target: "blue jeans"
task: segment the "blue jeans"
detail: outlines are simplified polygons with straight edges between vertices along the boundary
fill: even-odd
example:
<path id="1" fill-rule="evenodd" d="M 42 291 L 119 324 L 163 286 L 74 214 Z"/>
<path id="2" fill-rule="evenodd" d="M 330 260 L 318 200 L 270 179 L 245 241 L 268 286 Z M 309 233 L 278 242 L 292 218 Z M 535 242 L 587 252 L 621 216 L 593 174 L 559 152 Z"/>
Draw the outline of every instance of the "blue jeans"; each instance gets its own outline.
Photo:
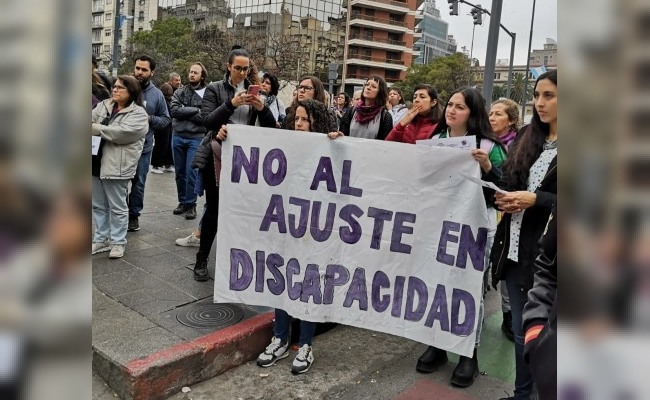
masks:
<path id="1" fill-rule="evenodd" d="M 128 197 L 129 213 L 129 217 L 139 217 L 143 208 L 145 185 L 151 159 L 152 155 L 151 151 L 142 154 L 138 162 L 136 173 L 134 177 L 131 181 L 132 183 L 131 191 Z"/>
<path id="2" fill-rule="evenodd" d="M 191 164 L 195 154 L 203 138 L 185 138 L 174 134 L 172 137 L 172 147 L 178 199 L 179 203 L 190 205 L 196 205 L 197 197 L 195 193 L 195 184 L 197 176 L 197 170 L 191 168 Z"/>
<path id="3" fill-rule="evenodd" d="M 530 369 L 523 356 L 524 350 L 523 311 L 527 301 L 528 289 L 516 283 L 518 263 L 508 259 L 506 268 L 507 268 L 506 282 L 512 315 L 512 320 L 515 343 L 515 362 L 516 372 L 514 398 L 527 400 L 531 397 L 533 390 L 533 378 Z"/>
<path id="4" fill-rule="evenodd" d="M 281 339 L 282 343 L 288 341 L 291 322 L 291 317 L 286 311 L 275 308 L 275 317 L 274 336 Z M 301 320 L 300 323 L 300 329 L 299 346 L 302 347 L 305 343 L 311 347 L 317 324 L 318 323 Z"/>
<path id="5" fill-rule="evenodd" d="M 92 176 L 92 213 L 95 224 L 95 229 L 93 237 L 93 243 L 101 243 L 110 240 L 114 244 L 126 244 L 126 240 L 128 221 L 128 207 L 126 201 L 128 179 L 102 179 Z"/>

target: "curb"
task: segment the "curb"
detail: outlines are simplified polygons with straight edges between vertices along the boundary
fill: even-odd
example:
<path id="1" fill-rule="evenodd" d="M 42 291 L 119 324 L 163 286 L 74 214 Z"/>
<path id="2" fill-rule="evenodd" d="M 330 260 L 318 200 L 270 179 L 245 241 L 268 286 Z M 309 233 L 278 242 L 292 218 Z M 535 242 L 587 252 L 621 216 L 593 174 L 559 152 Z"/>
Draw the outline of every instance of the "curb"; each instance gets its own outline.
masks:
<path id="1" fill-rule="evenodd" d="M 229 327 L 188 342 L 181 343 L 148 356 L 130 361 L 124 365 L 110 359 L 100 350 L 93 348 L 93 370 L 120 396 L 126 400 L 161 400 L 177 392 L 182 388 L 214 377 L 230 369 L 256 358 L 268 344 L 272 336 L 274 313 L 270 312 L 258 315 Z"/>

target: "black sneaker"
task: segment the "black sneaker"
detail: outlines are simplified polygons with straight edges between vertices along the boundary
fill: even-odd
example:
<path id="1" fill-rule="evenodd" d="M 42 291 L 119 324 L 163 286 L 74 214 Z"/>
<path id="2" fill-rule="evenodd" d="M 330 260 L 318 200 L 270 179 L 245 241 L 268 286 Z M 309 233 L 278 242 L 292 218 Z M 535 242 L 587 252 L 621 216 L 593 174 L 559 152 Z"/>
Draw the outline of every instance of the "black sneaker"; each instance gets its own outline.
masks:
<path id="1" fill-rule="evenodd" d="M 207 281 L 209 279 L 208 266 L 207 266 L 209 258 L 205 256 L 199 251 L 196 257 L 196 263 L 194 267 L 194 271 L 193 272 L 195 280 L 201 282 Z"/>
<path id="2" fill-rule="evenodd" d="M 187 206 L 183 203 L 179 203 L 177 207 L 173 210 L 173 214 L 175 215 L 179 215 L 184 214 L 187 210 Z"/>
<path id="3" fill-rule="evenodd" d="M 130 232 L 139 231 L 140 229 L 139 222 L 139 218 L 136 216 L 130 216 L 129 219 L 128 225 L 128 229 L 126 229 Z"/>
<path id="4" fill-rule="evenodd" d="M 191 220 L 195 219 L 197 215 L 196 211 L 196 207 L 195 205 L 191 205 L 187 207 L 187 210 L 185 215 L 185 219 L 190 220 Z"/>

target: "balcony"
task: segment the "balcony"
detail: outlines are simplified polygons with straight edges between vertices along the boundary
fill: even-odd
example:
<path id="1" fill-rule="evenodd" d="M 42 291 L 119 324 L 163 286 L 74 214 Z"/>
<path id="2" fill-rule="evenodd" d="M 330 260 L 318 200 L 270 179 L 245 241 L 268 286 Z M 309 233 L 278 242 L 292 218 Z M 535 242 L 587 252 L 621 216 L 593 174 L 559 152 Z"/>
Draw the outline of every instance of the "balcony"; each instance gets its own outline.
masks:
<path id="1" fill-rule="evenodd" d="M 411 31 L 405 24 L 405 22 L 388 19 L 380 18 L 357 13 L 352 13 L 350 21 L 350 26 L 361 26 L 374 28 L 388 31 L 392 32 L 405 33 Z"/>
<path id="2" fill-rule="evenodd" d="M 383 57 L 375 57 L 358 54 L 350 54 L 348 57 L 347 64 L 354 65 L 359 65 L 367 67 L 374 67 L 393 70 L 405 71 L 407 68 L 402 60 L 390 59 Z"/>
<path id="3" fill-rule="evenodd" d="M 97 6 L 93 6 L 92 8 L 92 12 L 93 14 L 98 13 L 103 13 L 104 11 L 104 7 L 103 5 L 99 5 Z"/>
<path id="4" fill-rule="evenodd" d="M 353 45 L 366 47 L 370 47 L 389 50 L 400 51 L 411 50 L 406 46 L 406 42 L 401 41 L 397 41 L 385 38 L 378 38 L 368 37 L 363 35 L 357 34 L 350 35 L 348 44 L 352 46 Z"/>
<path id="5" fill-rule="evenodd" d="M 369 77 L 364 75 L 358 74 L 350 74 L 346 76 L 346 83 L 365 83 L 365 82 L 368 78 Z M 400 82 L 400 78 L 392 78 L 384 77 L 387 83 L 391 84 L 393 83 Z M 351 82 L 352 80 L 358 81 L 360 82 Z"/>
<path id="6" fill-rule="evenodd" d="M 394 13 L 407 14 L 410 10 L 408 4 L 404 2 L 392 0 L 344 0 L 343 7 L 347 7 L 348 1 L 351 1 L 351 4 L 361 6 L 372 9 L 382 10 Z"/>
<path id="7" fill-rule="evenodd" d="M 92 28 L 94 29 L 103 28 L 103 23 L 101 22 L 92 21 Z"/>

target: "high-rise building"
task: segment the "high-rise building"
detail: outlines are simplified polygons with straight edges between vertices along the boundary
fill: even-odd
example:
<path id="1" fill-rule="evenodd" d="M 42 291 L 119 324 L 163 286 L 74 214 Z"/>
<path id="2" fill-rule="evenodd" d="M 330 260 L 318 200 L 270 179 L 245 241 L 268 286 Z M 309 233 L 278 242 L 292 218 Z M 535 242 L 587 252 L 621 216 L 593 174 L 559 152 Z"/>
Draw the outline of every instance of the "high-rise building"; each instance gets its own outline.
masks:
<path id="1" fill-rule="evenodd" d="M 127 40 L 132 37 L 134 32 L 151 29 L 151 21 L 158 19 L 158 3 L 154 0 L 120 0 L 120 15 L 115 15 L 116 7 L 116 0 L 92 0 L 91 12 L 92 14 L 92 52 L 98 57 L 100 69 L 111 70 L 113 62 L 113 54 L 115 19 L 119 19 L 121 14 L 123 23 L 117 33 L 119 35 L 118 50 L 121 54 L 121 50 L 125 45 Z"/>
<path id="2" fill-rule="evenodd" d="M 417 0 L 343 0 L 349 11 L 347 45 L 344 70 L 345 91 L 349 93 L 362 86 L 367 78 L 371 75 L 383 76 L 390 85 L 405 78 L 405 72 L 412 62 L 415 20 L 415 11 L 417 7 Z"/>
<path id="3" fill-rule="evenodd" d="M 543 49 L 534 50 L 529 54 L 530 60 L 530 66 L 553 65 L 557 65 L 557 43 L 554 39 L 547 38 Z"/>
<path id="4" fill-rule="evenodd" d="M 162 0 L 160 3 L 160 19 L 165 19 L 170 17 L 181 18 L 187 18 L 191 20 L 195 29 L 199 29 L 209 27 L 215 27 L 221 30 L 225 30 L 227 19 L 233 15 L 226 0 Z"/>
<path id="5" fill-rule="evenodd" d="M 453 54 L 457 51 L 457 45 L 452 35 L 448 35 L 448 23 L 442 19 L 435 0 L 425 0 L 418 8 L 416 12 L 415 41 L 413 49 L 413 64 L 427 64 L 435 58 Z"/>

